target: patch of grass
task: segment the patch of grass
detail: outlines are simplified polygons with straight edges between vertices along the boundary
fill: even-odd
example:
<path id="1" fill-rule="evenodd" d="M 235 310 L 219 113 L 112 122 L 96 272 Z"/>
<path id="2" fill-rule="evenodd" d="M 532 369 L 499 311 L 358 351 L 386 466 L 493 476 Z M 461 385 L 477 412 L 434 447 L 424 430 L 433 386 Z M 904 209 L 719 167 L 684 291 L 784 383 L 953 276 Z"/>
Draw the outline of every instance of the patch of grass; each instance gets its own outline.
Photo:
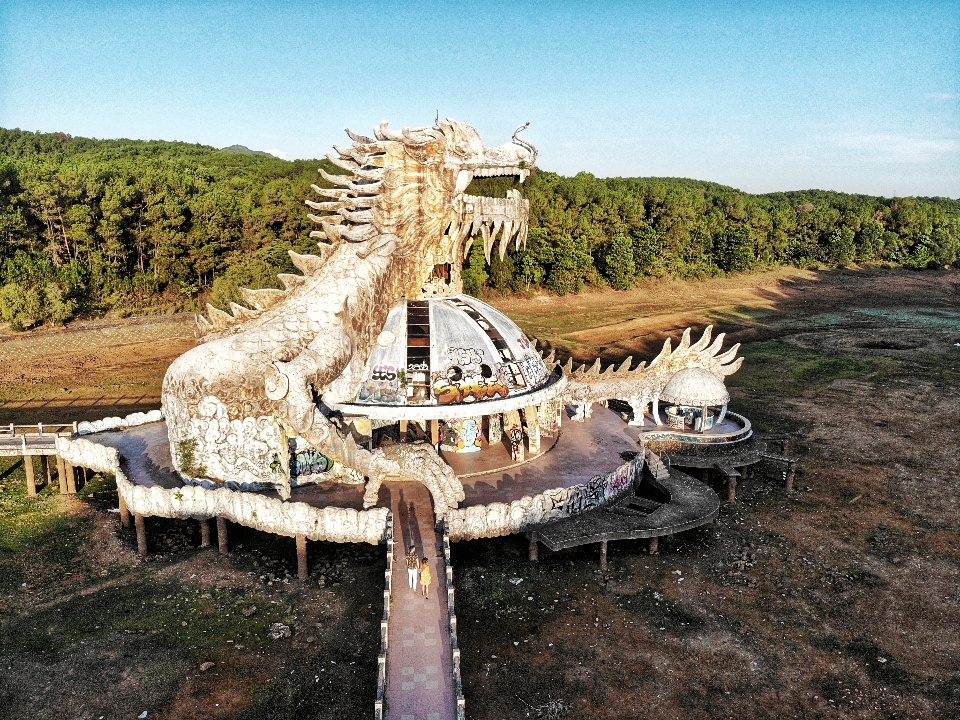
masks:
<path id="1" fill-rule="evenodd" d="M 849 354 L 838 354 L 826 356 L 818 352 L 796 347 L 779 340 L 752 342 L 744 348 L 743 355 L 745 359 L 743 367 L 727 380 L 728 386 L 746 388 L 755 391 L 766 391 L 784 395 L 801 396 L 809 386 L 823 385 L 838 379 L 861 378 L 876 370 L 874 362 Z"/>

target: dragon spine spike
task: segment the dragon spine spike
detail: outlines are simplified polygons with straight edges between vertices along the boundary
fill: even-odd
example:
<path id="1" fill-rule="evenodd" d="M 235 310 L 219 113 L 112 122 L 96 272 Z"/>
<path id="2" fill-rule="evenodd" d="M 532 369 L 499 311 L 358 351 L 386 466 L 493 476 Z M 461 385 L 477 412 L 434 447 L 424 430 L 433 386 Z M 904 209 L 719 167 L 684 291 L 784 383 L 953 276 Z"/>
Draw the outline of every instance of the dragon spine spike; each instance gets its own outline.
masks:
<path id="1" fill-rule="evenodd" d="M 354 178 L 346 175 L 337 175 L 326 172 L 323 168 L 320 168 L 318 172 L 324 180 L 336 186 L 348 188 L 353 184 Z"/>
<path id="2" fill-rule="evenodd" d="M 691 346 L 691 351 L 696 352 L 700 352 L 709 344 L 713 327 L 712 325 L 708 325 L 704 330 L 702 336 L 696 343 Z"/>
<path id="3" fill-rule="evenodd" d="M 343 201 L 317 202 L 309 200 L 304 200 L 304 204 L 313 209 L 323 212 L 337 211 L 343 205 Z"/>
<path id="4" fill-rule="evenodd" d="M 310 186 L 321 196 L 341 201 L 345 200 L 348 196 L 348 190 L 336 187 L 334 188 L 321 188 L 315 185 Z"/>
<path id="5" fill-rule="evenodd" d="M 563 367 L 563 372 L 569 376 L 573 371 L 573 359 L 571 355 Z"/>
<path id="6" fill-rule="evenodd" d="M 667 337 L 665 340 L 661 351 L 654 360 L 649 363 L 648 368 L 652 368 L 660 362 L 667 359 L 671 356 L 671 338 Z"/>
<path id="7" fill-rule="evenodd" d="M 295 267 L 306 275 L 311 275 L 317 272 L 323 266 L 325 259 L 320 256 L 309 254 L 299 254 L 292 250 L 287 251 Z"/>
<path id="8" fill-rule="evenodd" d="M 718 353 L 722 346 L 723 342 L 725 338 L 725 333 L 720 333 L 715 339 L 713 344 L 704 352 L 709 355 L 714 356 Z"/>
<path id="9" fill-rule="evenodd" d="M 325 232 L 321 231 L 314 230 L 309 232 L 309 237 L 315 239 L 323 241 L 327 240 L 327 236 Z M 322 244 L 323 243 L 318 243 L 318 246 Z"/>
<path id="10" fill-rule="evenodd" d="M 265 310 L 277 303 L 287 295 L 285 291 L 271 288 L 257 289 L 240 288 L 239 292 L 244 302 L 259 310 Z"/>
<path id="11" fill-rule="evenodd" d="M 549 353 L 544 360 L 545 364 L 547 364 L 549 368 L 556 364 L 555 357 L 555 350 L 551 349 Z"/>
<path id="12" fill-rule="evenodd" d="M 631 365 L 633 361 L 633 356 L 628 356 L 621 364 L 616 370 L 617 373 L 627 373 L 630 371 Z"/>
<path id="13" fill-rule="evenodd" d="M 336 215 L 320 216 L 308 213 L 307 217 L 313 222 L 322 225 L 326 224 L 335 225 L 342 223 L 343 219 L 339 214 Z"/>
<path id="14" fill-rule="evenodd" d="M 599 376 L 600 372 L 601 365 L 601 361 L 599 357 L 598 357 L 586 372 L 591 375 Z"/>
<path id="15" fill-rule="evenodd" d="M 743 358 L 741 357 L 731 364 L 720 367 L 720 371 L 724 376 L 728 376 L 733 374 L 739 370 L 743 362 Z"/>
<path id="16" fill-rule="evenodd" d="M 304 276 L 287 273 L 281 273 L 277 275 L 277 277 L 288 291 L 292 290 L 304 284 L 305 280 Z"/>
<path id="17" fill-rule="evenodd" d="M 715 361 L 721 365 L 727 364 L 734 359 L 740 347 L 740 343 L 738 343 L 724 353 L 715 357 Z"/>
<path id="18" fill-rule="evenodd" d="M 344 160 L 331 153 L 327 153 L 326 158 L 335 165 L 354 174 L 358 178 L 377 181 L 384 179 L 384 170 L 379 168 L 367 170 L 362 168 L 358 163 L 352 160 Z"/>
<path id="19" fill-rule="evenodd" d="M 341 208 L 338 213 L 347 220 L 354 223 L 370 223 L 374 221 L 374 211 L 369 209 L 356 211 L 351 211 L 345 208 Z"/>
<path id="20" fill-rule="evenodd" d="M 346 127 L 345 132 L 348 136 L 353 142 L 361 144 L 370 145 L 376 144 L 376 141 L 366 136 L 355 133 Z"/>
<path id="21" fill-rule="evenodd" d="M 214 325 L 207 320 L 201 313 L 195 313 L 195 320 L 197 328 L 197 335 L 203 335 L 213 330 L 214 330 Z"/>
<path id="22" fill-rule="evenodd" d="M 213 306 L 212 304 L 206 303 L 207 313 L 207 317 L 216 329 L 223 329 L 231 326 L 237 322 L 237 318 L 230 314 Z"/>
<path id="23" fill-rule="evenodd" d="M 685 355 L 691 346 L 691 328 L 687 327 L 682 334 L 681 340 L 674 354 Z"/>
<path id="24" fill-rule="evenodd" d="M 344 226 L 338 226 L 340 237 L 352 243 L 359 243 L 367 241 L 378 235 L 377 229 L 373 226 L 369 224 L 361 224 L 352 229 Z M 323 228 L 326 230 L 326 226 Z"/>
<path id="25" fill-rule="evenodd" d="M 239 320 L 243 320 L 255 318 L 259 315 L 259 312 L 243 306 L 234 302 L 229 303 L 230 310 L 232 315 Z"/>

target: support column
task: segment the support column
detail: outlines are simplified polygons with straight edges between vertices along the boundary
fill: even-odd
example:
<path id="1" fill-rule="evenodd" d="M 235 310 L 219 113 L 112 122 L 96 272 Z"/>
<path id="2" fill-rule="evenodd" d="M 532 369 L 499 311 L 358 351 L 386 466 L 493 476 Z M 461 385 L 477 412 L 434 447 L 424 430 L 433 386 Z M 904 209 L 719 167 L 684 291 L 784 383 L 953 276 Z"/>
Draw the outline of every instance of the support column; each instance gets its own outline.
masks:
<path id="1" fill-rule="evenodd" d="M 658 542 L 659 538 L 656 536 L 649 538 L 648 543 L 648 554 L 655 555 L 659 553 L 658 546 Z"/>
<path id="2" fill-rule="evenodd" d="M 147 538 L 145 526 L 145 519 L 141 514 L 137 513 L 134 516 L 136 532 L 138 552 L 141 558 L 147 558 Z"/>
<path id="3" fill-rule="evenodd" d="M 399 420 L 399 426 L 400 442 L 406 442 L 406 437 L 408 425 L 408 420 Z"/>
<path id="4" fill-rule="evenodd" d="M 539 453 L 540 449 L 540 430 L 539 425 L 538 410 L 536 406 L 531 406 L 523 409 L 527 427 L 528 444 L 528 448 L 531 453 Z"/>
<path id="5" fill-rule="evenodd" d="M 119 511 L 121 526 L 124 528 L 130 528 L 130 513 L 127 505 L 122 495 L 118 494 L 118 499 Z"/>
<path id="6" fill-rule="evenodd" d="M 41 459 L 41 472 L 45 479 L 46 486 L 52 485 L 52 469 L 50 460 L 48 456 L 42 454 Z"/>
<path id="7" fill-rule="evenodd" d="M 794 486 L 795 472 L 796 463 L 791 461 L 788 465 L 788 469 L 786 474 L 785 483 L 785 489 L 788 491 L 792 491 Z"/>
<path id="8" fill-rule="evenodd" d="M 297 534 L 296 539 L 298 574 L 298 578 L 302 581 L 308 579 L 308 570 L 307 543 L 306 536 L 302 534 Z"/>
<path id="9" fill-rule="evenodd" d="M 68 494 L 76 494 L 77 491 L 76 480 L 75 466 L 65 461 L 66 481 Z"/>
<path id="10" fill-rule="evenodd" d="M 218 545 L 219 554 L 226 555 L 229 553 L 228 545 L 227 526 L 227 522 L 225 518 L 218 516 L 216 521 L 217 525 Z"/>
<path id="11" fill-rule="evenodd" d="M 210 522 L 209 518 L 201 518 L 199 522 L 201 538 L 201 542 L 200 547 L 203 548 L 210 547 L 211 543 L 210 530 Z"/>
<path id="12" fill-rule="evenodd" d="M 35 469 L 33 460 L 33 456 L 27 455 L 23 455 L 23 462 L 26 479 L 26 491 L 28 496 L 36 496 L 37 494 L 36 488 Z"/>
<path id="13" fill-rule="evenodd" d="M 737 481 L 735 476 L 731 474 L 728 478 L 727 487 L 728 492 L 727 495 L 727 501 L 731 503 L 736 502 L 736 497 Z"/>
<path id="14" fill-rule="evenodd" d="M 608 554 L 608 544 L 607 540 L 600 541 L 600 568 L 602 571 L 606 571 L 608 566 L 608 562 L 607 558 Z"/>
<path id="15" fill-rule="evenodd" d="M 502 428 L 501 415 L 499 414 L 488 415 L 488 445 L 495 445 L 502 442 Z"/>
<path id="16" fill-rule="evenodd" d="M 431 445 L 437 446 L 439 442 L 439 422 L 436 418 L 429 421 L 429 425 L 431 440 Z"/>
<path id="17" fill-rule="evenodd" d="M 533 562 L 538 561 L 538 544 L 537 535 L 534 531 L 528 534 L 529 542 L 529 560 Z"/>
<path id="18" fill-rule="evenodd" d="M 63 458 L 58 455 L 57 458 L 57 465 L 59 489 L 60 494 L 68 494 L 68 489 L 66 477 L 66 464 Z"/>

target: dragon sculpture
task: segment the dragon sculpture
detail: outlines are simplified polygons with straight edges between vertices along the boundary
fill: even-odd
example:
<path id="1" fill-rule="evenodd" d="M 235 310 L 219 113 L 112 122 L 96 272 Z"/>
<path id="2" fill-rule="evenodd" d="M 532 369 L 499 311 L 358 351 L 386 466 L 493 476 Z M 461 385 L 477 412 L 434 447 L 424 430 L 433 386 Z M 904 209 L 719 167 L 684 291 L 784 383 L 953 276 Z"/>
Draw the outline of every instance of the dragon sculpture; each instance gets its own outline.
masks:
<path id="1" fill-rule="evenodd" d="M 392 307 L 400 300 L 428 295 L 434 265 L 446 263 L 459 268 L 477 233 L 482 237 L 487 259 L 499 239 L 501 257 L 511 242 L 520 246 L 526 239 L 529 204 L 513 189 L 503 198 L 476 197 L 464 193 L 474 176 L 529 176 L 536 160 L 536 148 L 514 135 L 511 143 L 487 149 L 473 127 L 450 119 L 431 127 L 394 132 L 383 122 L 371 138 L 347 132 L 353 145 L 327 157 L 347 175 L 320 173 L 332 188 L 312 187 L 326 201 L 306 203 L 321 214 L 308 216 L 322 228 L 310 234 L 321 241 L 319 255 L 289 254 L 302 275 L 279 275 L 285 289 L 243 290 L 244 305 L 231 304 L 231 314 L 208 306 L 208 319 L 197 318 L 205 334 L 203 342 L 174 361 L 164 378 L 162 400 L 175 468 L 197 482 L 229 485 L 243 489 L 276 489 L 282 498 L 290 497 L 290 450 L 304 444 L 335 460 L 344 478 L 368 479 L 364 507 L 374 506 L 381 481 L 389 475 L 417 479 L 430 489 L 439 517 L 464 498 L 459 479 L 428 444 L 398 444 L 371 451 L 357 444 L 349 426 L 327 408 L 356 396 L 365 363 Z"/>
<path id="2" fill-rule="evenodd" d="M 612 365 L 602 371 L 599 357 L 590 368 L 584 365 L 574 369 L 572 357 L 562 368 L 568 380 L 562 396 L 563 402 L 578 407 L 577 419 L 589 418 L 591 404 L 604 402 L 609 399 L 618 398 L 630 405 L 633 411 L 632 424 L 641 424 L 648 407 L 655 422 L 660 425 L 659 406 L 660 396 L 670 379 L 681 370 L 692 367 L 704 368 L 721 381 L 738 370 L 744 359 L 735 357 L 741 345 L 737 344 L 720 354 L 725 334 L 721 332 L 711 344 L 713 326 L 707 326 L 699 340 L 691 344 L 691 328 L 686 329 L 677 348 L 672 350 L 671 338 L 667 338 L 660 353 L 648 366 L 644 361 L 632 368 L 633 358 L 629 357 L 616 367 Z M 554 353 L 544 359 L 548 367 L 554 365 Z"/>

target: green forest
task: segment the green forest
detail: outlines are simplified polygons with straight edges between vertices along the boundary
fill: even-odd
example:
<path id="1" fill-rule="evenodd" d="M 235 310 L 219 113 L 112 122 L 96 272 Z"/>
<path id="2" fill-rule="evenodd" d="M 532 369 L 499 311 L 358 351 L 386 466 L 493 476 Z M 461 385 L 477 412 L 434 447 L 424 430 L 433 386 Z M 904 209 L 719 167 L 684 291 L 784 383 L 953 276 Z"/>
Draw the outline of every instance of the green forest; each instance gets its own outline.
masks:
<path id="1" fill-rule="evenodd" d="M 74 318 L 199 309 L 206 301 L 221 306 L 238 299 L 237 287 L 275 287 L 277 272 L 294 272 L 286 250 L 309 252 L 313 245 L 304 199 L 311 197 L 310 183 L 323 184 L 316 170 L 338 171 L 326 160 L 288 161 L 234 147 L 225 150 L 178 142 L 88 139 L 61 134 L 0 129 L 0 318 L 18 331 Z M 667 276 L 697 278 L 749 271 L 787 264 L 808 268 L 882 264 L 918 269 L 954 264 L 960 259 L 960 200 L 941 198 L 885 198 L 814 190 L 754 195 L 710 182 L 670 178 L 597 178 L 585 172 L 567 178 L 541 169 L 518 188 L 531 203 L 531 227 L 526 248 L 486 265 L 478 242 L 464 270 L 465 291 L 475 295 L 543 290 L 559 294 L 576 293 L 589 286 L 628 289 L 642 278 Z M 510 177 L 477 179 L 467 192 L 502 196 L 512 184 Z"/>

